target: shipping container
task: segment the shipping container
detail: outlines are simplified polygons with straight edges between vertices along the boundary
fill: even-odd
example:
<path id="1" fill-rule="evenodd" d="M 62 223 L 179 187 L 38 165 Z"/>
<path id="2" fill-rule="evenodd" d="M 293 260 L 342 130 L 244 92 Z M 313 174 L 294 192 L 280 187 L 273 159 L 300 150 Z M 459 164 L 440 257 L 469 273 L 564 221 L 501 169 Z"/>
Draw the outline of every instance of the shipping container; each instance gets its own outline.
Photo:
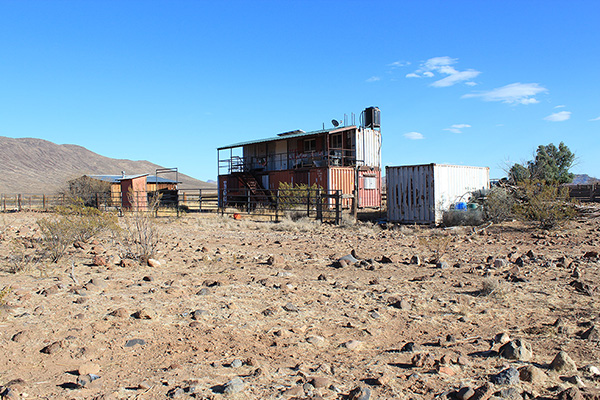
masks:
<path id="1" fill-rule="evenodd" d="M 442 221 L 443 213 L 456 204 L 468 202 L 475 191 L 489 188 L 489 168 L 453 165 L 431 164 L 422 165 L 386 167 L 387 197 L 388 220 L 392 222 L 411 223 L 438 223 Z"/>
<path id="2" fill-rule="evenodd" d="M 363 168 L 358 171 L 359 175 L 358 190 L 359 195 L 358 204 L 358 208 L 377 208 L 381 207 L 381 171 L 377 168 Z"/>
<path id="3" fill-rule="evenodd" d="M 381 168 L 381 132 L 376 130 L 363 128 L 356 130 L 356 135 L 355 139 L 356 143 L 356 159 L 358 164 L 380 168 Z"/>

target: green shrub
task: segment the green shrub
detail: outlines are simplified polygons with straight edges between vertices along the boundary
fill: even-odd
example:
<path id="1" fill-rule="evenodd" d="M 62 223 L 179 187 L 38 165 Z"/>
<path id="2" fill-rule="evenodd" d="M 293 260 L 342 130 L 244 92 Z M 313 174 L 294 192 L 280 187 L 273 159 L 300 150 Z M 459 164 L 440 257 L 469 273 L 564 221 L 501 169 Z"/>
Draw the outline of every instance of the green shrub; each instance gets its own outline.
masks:
<path id="1" fill-rule="evenodd" d="M 310 201 L 312 205 L 315 202 L 316 192 L 319 188 L 315 183 L 311 186 L 304 184 L 293 184 L 285 182 L 280 182 L 279 187 L 279 208 L 285 210 L 290 210 L 299 209 L 305 211 L 309 205 Z"/>
<path id="2" fill-rule="evenodd" d="M 558 227 L 575 216 L 576 212 L 573 203 L 569 201 L 569 197 L 568 188 L 557 184 L 549 184 L 543 181 L 524 181 L 519 188 L 520 195 L 522 199 L 521 203 L 515 206 L 515 213 L 523 220 L 537 223 L 541 229 L 550 229 Z"/>
<path id="3" fill-rule="evenodd" d="M 496 223 L 512 219 L 514 215 L 513 210 L 515 202 L 513 194 L 503 187 L 494 187 L 487 195 L 484 201 L 484 214 L 486 219 Z"/>
<path id="4" fill-rule="evenodd" d="M 41 232 L 42 240 L 42 246 L 47 257 L 53 262 L 57 262 L 62 258 L 68 247 L 76 241 L 86 241 L 104 231 L 115 230 L 119 229 L 117 224 L 115 215 L 107 212 L 102 212 L 95 208 L 85 206 L 83 200 L 78 199 L 66 206 L 57 207 L 56 211 L 58 216 L 38 220 L 37 222 Z"/>

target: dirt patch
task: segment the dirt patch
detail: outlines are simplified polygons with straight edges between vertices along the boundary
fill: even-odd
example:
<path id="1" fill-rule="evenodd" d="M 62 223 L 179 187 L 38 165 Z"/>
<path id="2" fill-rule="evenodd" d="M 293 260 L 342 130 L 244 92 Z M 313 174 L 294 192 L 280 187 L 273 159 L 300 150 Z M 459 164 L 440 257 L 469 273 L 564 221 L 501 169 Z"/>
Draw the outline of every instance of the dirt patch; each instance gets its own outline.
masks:
<path id="1" fill-rule="evenodd" d="M 0 389 L 5 395 L 38 398 L 99 399 L 225 398 L 256 399 L 296 398 L 355 399 L 432 398 L 440 396 L 467 400 L 494 395 L 506 398 L 556 398 L 567 388 L 585 385 L 584 397 L 598 385 L 598 332 L 590 329 L 598 324 L 598 257 L 592 257 L 600 242 L 600 220 L 596 217 L 573 222 L 559 232 L 541 232 L 513 222 L 474 232 L 468 227 L 446 230 L 417 227 L 397 227 L 384 230 L 369 223 L 343 227 L 309 224 L 303 226 L 253 222 L 209 215 L 191 215 L 175 220 L 159 219 L 161 239 L 156 267 L 122 261 L 119 240 L 106 236 L 73 246 L 58 264 L 39 263 L 20 273 L 0 272 L 0 289 L 11 287 L 0 301 Z M 4 216 L 0 233 L 0 257 L 4 271 L 10 270 L 16 244 L 38 247 L 37 213 L 17 213 Z M 560 351 L 564 351 L 579 369 L 559 373 L 549 366 Z M 425 237 L 451 236 L 442 254 L 433 252 Z M 510 359 L 500 348 L 513 340 L 514 354 L 528 354 L 528 359 Z M 521 380 L 513 370 L 528 367 Z"/>

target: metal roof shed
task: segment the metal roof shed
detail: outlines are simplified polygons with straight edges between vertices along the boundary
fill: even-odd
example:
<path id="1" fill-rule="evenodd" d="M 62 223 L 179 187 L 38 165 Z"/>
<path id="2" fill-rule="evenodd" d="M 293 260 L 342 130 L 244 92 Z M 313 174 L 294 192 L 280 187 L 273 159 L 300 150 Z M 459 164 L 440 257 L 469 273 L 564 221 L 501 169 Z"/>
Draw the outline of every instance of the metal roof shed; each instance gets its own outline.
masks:
<path id="1" fill-rule="evenodd" d="M 392 222 L 411 223 L 438 223 L 442 220 L 443 212 L 449 210 L 452 205 L 459 202 L 467 202 L 470 198 L 472 192 L 483 189 L 489 189 L 489 168 L 438 164 L 386 167 L 388 221 Z"/>

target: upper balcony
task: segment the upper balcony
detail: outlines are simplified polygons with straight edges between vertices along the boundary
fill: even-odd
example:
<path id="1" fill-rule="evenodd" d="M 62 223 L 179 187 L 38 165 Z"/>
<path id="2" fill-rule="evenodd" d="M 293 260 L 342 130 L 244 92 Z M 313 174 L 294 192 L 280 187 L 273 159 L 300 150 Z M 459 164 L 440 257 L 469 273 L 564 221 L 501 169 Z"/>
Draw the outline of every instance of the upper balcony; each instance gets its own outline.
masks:
<path id="1" fill-rule="evenodd" d="M 219 171 L 219 175 L 224 175 L 239 172 L 264 172 L 296 169 L 313 168 L 335 166 L 357 166 L 356 153 L 354 149 L 332 148 L 326 151 L 292 152 L 269 154 L 258 156 L 250 156 L 236 155 L 231 152 L 227 155 L 223 155 L 219 153 L 218 163 Z M 358 164 L 362 164 L 359 159 Z"/>

